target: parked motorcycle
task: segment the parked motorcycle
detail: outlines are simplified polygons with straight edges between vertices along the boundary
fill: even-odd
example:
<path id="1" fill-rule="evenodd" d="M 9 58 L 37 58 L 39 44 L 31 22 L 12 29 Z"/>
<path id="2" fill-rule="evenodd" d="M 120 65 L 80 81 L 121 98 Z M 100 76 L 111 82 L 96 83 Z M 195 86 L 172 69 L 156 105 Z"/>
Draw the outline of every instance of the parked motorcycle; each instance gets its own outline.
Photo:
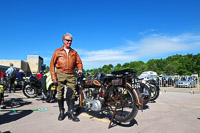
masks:
<path id="1" fill-rule="evenodd" d="M 8 86 L 8 82 L 6 77 L 3 72 L 0 72 L 0 106 L 2 105 L 4 106 L 1 108 L 5 107 L 4 102 L 4 96 L 5 98 L 4 94 L 5 90 Z"/>
<path id="2" fill-rule="evenodd" d="M 31 75 L 28 81 L 25 81 L 25 85 L 24 85 L 25 87 L 23 89 L 23 94 L 28 98 L 34 98 L 38 96 L 44 95 L 46 95 L 46 101 L 49 102 L 53 99 L 55 98 L 56 92 L 56 87 L 52 82 L 51 80 L 50 82 L 46 80 L 46 86 L 47 92 L 48 93 L 44 94 L 42 88 L 42 83 L 38 80 L 36 75 Z M 46 78 L 49 79 L 49 77 Z"/>
<path id="3" fill-rule="evenodd" d="M 115 71 L 111 73 L 113 74 L 105 74 L 101 72 L 99 72 L 95 73 L 94 78 L 100 80 L 102 84 L 106 86 L 107 85 L 113 80 L 115 76 L 113 76 L 117 74 L 115 73 L 127 73 L 129 72 L 130 75 L 130 71 L 132 75 L 128 77 L 127 78 L 127 82 L 133 86 L 134 84 L 135 88 L 133 90 L 130 86 L 131 90 L 136 91 L 136 90 L 139 91 L 134 93 L 139 93 L 136 95 L 143 95 L 143 97 L 142 102 L 139 98 L 137 102 L 139 104 L 141 104 L 137 106 L 143 106 L 147 104 L 150 100 L 150 97 L 151 91 L 147 85 L 143 83 L 141 79 L 139 79 L 136 75 L 137 71 L 132 69 L 123 69 L 125 70 Z M 120 75 L 118 74 L 118 78 Z"/>
<path id="4" fill-rule="evenodd" d="M 40 81 L 38 80 L 36 75 L 31 75 L 27 81 L 26 80 L 24 86 L 23 90 L 23 94 L 28 98 L 36 98 L 34 97 L 38 96 L 42 94 L 42 86 Z"/>
<path id="5" fill-rule="evenodd" d="M 4 85 L 2 84 L 0 84 L 0 106 L 3 105 L 4 101 Z"/>
<path id="6" fill-rule="evenodd" d="M 136 87 L 135 84 L 137 84 L 135 80 L 131 83 L 127 82 L 127 79 L 131 76 L 127 76 L 130 74 L 135 73 L 135 71 L 130 69 L 131 70 L 117 71 L 116 71 L 112 73 L 114 76 L 112 80 L 106 85 L 102 82 L 97 79 L 95 79 L 87 80 L 84 74 L 81 74 L 81 75 L 77 77 L 77 88 L 76 86 L 77 92 L 76 96 L 77 100 L 76 105 L 77 106 L 76 111 L 83 107 L 84 108 L 89 111 L 98 111 L 105 112 L 103 111 L 110 113 L 112 117 L 110 121 L 109 127 L 110 129 L 111 123 L 114 119 L 119 122 L 129 122 L 137 116 L 139 106 L 142 107 L 142 97 Z"/>
<path id="7" fill-rule="evenodd" d="M 150 101 L 151 97 L 151 89 L 149 88 L 150 87 L 145 84 L 141 82 L 141 79 L 140 82 L 140 86 L 141 86 L 139 90 L 141 94 L 142 92 L 144 94 L 143 105 L 145 105 Z"/>
<path id="8" fill-rule="evenodd" d="M 160 88 L 157 82 L 155 81 L 157 80 L 155 80 L 151 79 L 153 80 L 148 80 L 146 81 L 146 85 L 150 88 L 151 94 L 150 92 L 151 96 L 150 94 L 151 98 L 150 96 L 150 101 L 154 101 L 159 97 L 160 89 Z"/>
<path id="9" fill-rule="evenodd" d="M 46 88 L 47 92 L 46 93 L 47 99 L 46 97 L 46 102 L 48 102 L 48 103 L 55 99 L 55 97 L 57 93 L 56 87 L 58 87 L 52 82 L 51 78 L 51 74 L 50 73 L 46 73 L 48 74 L 45 74 Z"/>

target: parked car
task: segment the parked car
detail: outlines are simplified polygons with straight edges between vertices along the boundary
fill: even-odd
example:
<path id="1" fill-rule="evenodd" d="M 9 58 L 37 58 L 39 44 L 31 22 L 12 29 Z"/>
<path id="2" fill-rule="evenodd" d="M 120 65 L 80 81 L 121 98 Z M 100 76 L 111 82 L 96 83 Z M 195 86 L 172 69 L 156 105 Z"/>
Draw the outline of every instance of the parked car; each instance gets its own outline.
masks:
<path id="1" fill-rule="evenodd" d="M 189 88 L 196 87 L 196 85 L 195 81 L 189 80 L 190 81 L 183 80 L 179 80 L 181 81 L 176 81 L 175 86 L 175 87 L 184 88 L 184 87 L 187 88 L 185 87 Z"/>

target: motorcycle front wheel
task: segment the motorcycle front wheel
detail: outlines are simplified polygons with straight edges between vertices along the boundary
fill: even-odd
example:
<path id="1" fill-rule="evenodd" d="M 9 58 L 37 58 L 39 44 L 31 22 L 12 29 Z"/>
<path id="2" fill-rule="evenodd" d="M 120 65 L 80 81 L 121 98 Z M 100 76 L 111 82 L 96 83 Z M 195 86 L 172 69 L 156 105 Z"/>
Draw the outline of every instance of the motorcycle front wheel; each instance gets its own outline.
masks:
<path id="1" fill-rule="evenodd" d="M 124 87 L 116 86 L 110 86 L 106 92 L 105 95 L 106 104 L 110 110 L 111 116 L 115 115 L 114 116 L 114 118 L 116 121 L 123 122 L 129 122 L 133 119 L 134 119 L 138 112 L 138 109 L 136 105 L 136 99 L 132 91 L 128 86 Z"/>
<path id="2" fill-rule="evenodd" d="M 57 93 L 56 89 L 52 89 L 52 88 L 56 88 L 54 84 L 51 84 L 48 89 L 47 92 L 46 97 L 47 95 L 46 102 L 50 103 L 48 102 L 52 102 L 50 101 L 53 100 L 55 97 Z"/>
<path id="3" fill-rule="evenodd" d="M 30 86 L 31 85 L 26 85 L 23 89 L 23 94 L 28 98 L 35 98 L 37 96 L 36 89 Z"/>
<path id="4" fill-rule="evenodd" d="M 79 111 L 82 107 L 82 101 L 84 98 L 83 93 L 79 93 L 78 90 L 75 95 L 75 101 L 74 106 L 74 110 L 76 113 L 79 112 Z"/>

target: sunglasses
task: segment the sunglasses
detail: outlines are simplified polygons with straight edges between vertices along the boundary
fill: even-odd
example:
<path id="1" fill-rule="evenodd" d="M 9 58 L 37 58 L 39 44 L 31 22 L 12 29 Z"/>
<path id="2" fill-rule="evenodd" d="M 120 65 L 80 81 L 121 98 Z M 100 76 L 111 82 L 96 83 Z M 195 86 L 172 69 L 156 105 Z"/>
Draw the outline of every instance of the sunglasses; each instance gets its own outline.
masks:
<path id="1" fill-rule="evenodd" d="M 72 42 L 72 40 L 67 39 L 63 39 L 68 42 Z"/>

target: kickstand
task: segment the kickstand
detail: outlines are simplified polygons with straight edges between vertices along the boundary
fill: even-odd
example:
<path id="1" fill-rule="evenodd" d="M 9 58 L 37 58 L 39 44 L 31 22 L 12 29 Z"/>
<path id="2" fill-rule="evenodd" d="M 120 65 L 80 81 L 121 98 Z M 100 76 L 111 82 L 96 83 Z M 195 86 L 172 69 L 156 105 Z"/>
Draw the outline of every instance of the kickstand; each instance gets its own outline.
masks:
<path id="1" fill-rule="evenodd" d="M 116 112 L 117 106 L 116 104 L 114 112 L 111 119 L 109 124 L 108 129 L 111 128 L 111 124 L 114 119 Z"/>

